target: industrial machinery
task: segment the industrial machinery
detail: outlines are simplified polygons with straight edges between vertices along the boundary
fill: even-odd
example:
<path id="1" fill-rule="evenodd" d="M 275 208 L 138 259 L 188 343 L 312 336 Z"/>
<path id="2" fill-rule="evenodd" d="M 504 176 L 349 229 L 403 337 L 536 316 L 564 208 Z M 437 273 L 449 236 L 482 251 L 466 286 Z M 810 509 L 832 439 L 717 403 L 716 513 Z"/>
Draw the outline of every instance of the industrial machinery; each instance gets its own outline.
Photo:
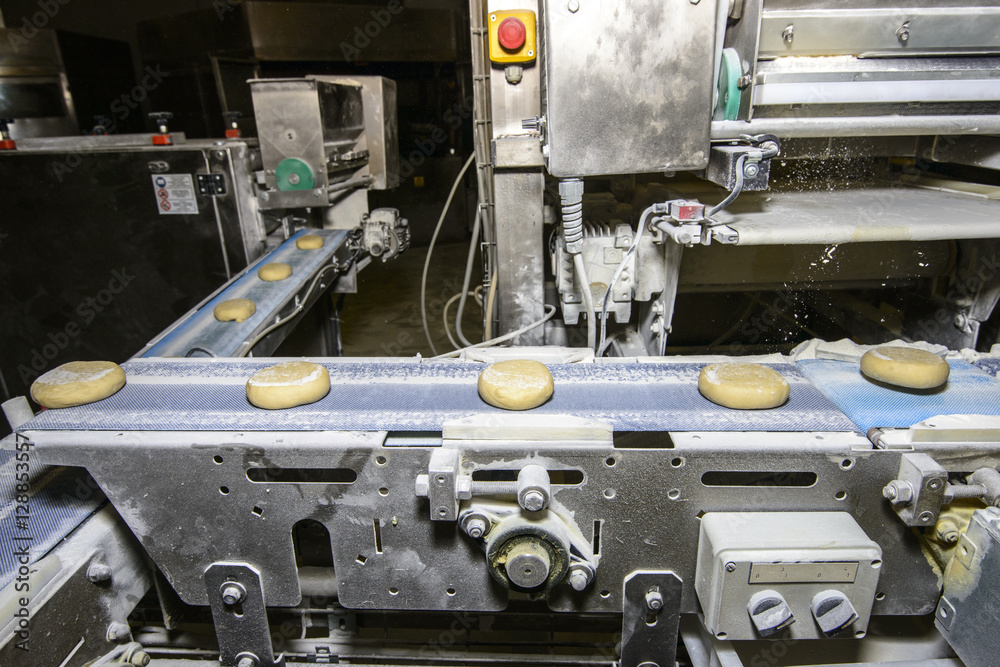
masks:
<path id="1" fill-rule="evenodd" d="M 997 664 L 996 542 L 1000 539 L 1000 358 L 994 309 L 1000 295 L 998 178 L 1000 6 L 995 3 L 643 0 L 616 3 L 471 0 L 478 212 L 472 250 L 482 247 L 487 341 L 430 358 L 346 358 L 295 350 L 326 368 L 333 388 L 323 399 L 286 410 L 261 410 L 246 400 L 246 380 L 275 361 L 278 338 L 324 288 L 349 289 L 360 263 L 406 249 L 407 226 L 394 209 L 368 212 L 360 194 L 393 183 L 390 115 L 375 112 L 392 91 L 385 81 L 328 77 L 253 81 L 260 160 L 246 172 L 249 201 L 278 232 L 263 254 L 124 363 L 126 385 L 99 403 L 35 413 L 23 398 L 6 402 L 13 518 L 23 504 L 42 520 L 0 523 L 5 545 L 38 542 L 6 559 L 0 662 L 16 664 L 29 646 L 33 663 L 261 667 L 306 663 L 369 665 L 533 664 L 635 667 L 883 664 L 982 667 Z M 789 382 L 788 402 L 768 410 L 734 410 L 700 395 L 698 377 L 706 363 L 738 358 L 766 364 Z M 936 390 L 902 390 L 865 378 L 857 368 L 861 352 L 889 340 L 928 347 L 948 361 L 950 377 Z M 502 411 L 481 400 L 476 382 L 486 363 L 531 358 L 547 365 L 556 386 L 550 401 L 525 412 Z M 249 295 L 262 304 L 259 317 L 225 328 L 209 316 L 216 302 Z M 272 261 L 292 264 L 296 281 L 264 295 L 253 269 Z M 60 499 L 56 475 L 86 469 L 82 490 Z M 324 238 L 322 253 L 297 255 L 295 242 L 307 233 Z"/>

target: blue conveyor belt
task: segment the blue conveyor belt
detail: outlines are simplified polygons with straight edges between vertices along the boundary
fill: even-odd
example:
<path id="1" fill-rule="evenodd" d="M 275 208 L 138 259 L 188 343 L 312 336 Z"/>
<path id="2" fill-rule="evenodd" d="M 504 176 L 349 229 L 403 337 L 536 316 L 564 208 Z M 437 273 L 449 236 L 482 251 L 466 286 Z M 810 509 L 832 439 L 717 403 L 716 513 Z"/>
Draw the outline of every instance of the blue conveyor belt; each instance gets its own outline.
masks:
<path id="1" fill-rule="evenodd" d="M 38 455 L 32 451 L 28 452 L 28 500 L 20 496 L 18 474 L 25 471 L 19 467 L 15 451 L 0 451 L 0 590 L 11 583 L 17 575 L 26 548 L 28 563 L 35 563 L 83 521 L 101 506 L 106 499 L 85 469 L 43 466 L 38 463 Z"/>
<path id="2" fill-rule="evenodd" d="M 795 366 L 853 421 L 862 432 L 872 427 L 906 428 L 933 416 L 951 414 L 971 414 L 1000 415 L 1000 382 L 988 373 L 962 360 L 948 360 L 951 368 L 949 379 L 945 386 L 936 390 L 915 390 L 897 389 L 873 382 L 861 374 L 859 364 L 855 362 L 813 359 L 799 361 Z"/>
<path id="3" fill-rule="evenodd" d="M 440 431 L 445 421 L 478 415 L 504 412 L 483 402 L 477 392 L 477 378 L 484 365 L 464 362 L 350 361 L 321 360 L 330 371 L 333 388 L 319 403 L 273 412 L 250 406 L 245 395 L 245 382 L 256 370 L 274 364 L 274 360 L 232 359 L 135 359 L 126 363 L 127 384 L 117 395 L 87 406 L 47 411 L 21 427 L 26 430 L 216 430 L 259 431 L 276 430 Z M 854 425 L 791 365 L 772 365 L 791 382 L 791 397 L 785 405 L 771 410 L 754 411 L 732 410 L 711 403 L 699 394 L 696 381 L 702 365 L 689 363 L 620 363 L 550 365 L 556 388 L 553 398 L 531 414 L 570 415 L 609 422 L 616 431 L 854 431 Z"/>
<path id="4" fill-rule="evenodd" d="M 218 356 L 233 356 L 245 341 L 251 339 L 257 331 L 274 322 L 276 314 L 301 290 L 305 281 L 311 281 L 319 268 L 329 263 L 330 259 L 346 239 L 346 232 L 341 230 L 304 229 L 294 235 L 273 251 L 262 258 L 190 317 L 168 332 L 141 356 L 145 357 L 183 357 L 196 348 L 208 350 Z M 243 322 L 220 322 L 214 318 L 214 306 L 231 299 L 249 299 L 255 303 L 256 313 Z M 287 263 L 293 268 L 292 276 L 282 281 L 263 281 L 257 275 L 257 270 L 266 263 Z M 321 249 L 303 250 L 296 247 L 297 238 L 307 234 L 319 235 L 325 240 Z M 208 356 L 201 353 L 191 356 Z"/>

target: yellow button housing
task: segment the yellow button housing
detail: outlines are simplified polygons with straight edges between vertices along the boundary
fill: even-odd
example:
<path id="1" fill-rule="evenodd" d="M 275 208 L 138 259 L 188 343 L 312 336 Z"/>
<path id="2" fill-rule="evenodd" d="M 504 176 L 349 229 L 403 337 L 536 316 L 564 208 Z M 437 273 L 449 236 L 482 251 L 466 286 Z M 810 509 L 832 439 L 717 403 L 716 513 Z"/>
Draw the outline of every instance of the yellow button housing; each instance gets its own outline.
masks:
<path id="1" fill-rule="evenodd" d="M 503 65 L 525 63 L 535 61 L 537 50 L 537 37 L 535 12 L 528 10 L 502 10 L 488 13 L 489 35 L 489 53 L 491 62 Z M 499 26 L 508 18 L 515 18 L 520 20 L 525 28 L 525 39 L 521 47 L 515 51 L 505 49 L 500 43 L 498 33 Z"/>

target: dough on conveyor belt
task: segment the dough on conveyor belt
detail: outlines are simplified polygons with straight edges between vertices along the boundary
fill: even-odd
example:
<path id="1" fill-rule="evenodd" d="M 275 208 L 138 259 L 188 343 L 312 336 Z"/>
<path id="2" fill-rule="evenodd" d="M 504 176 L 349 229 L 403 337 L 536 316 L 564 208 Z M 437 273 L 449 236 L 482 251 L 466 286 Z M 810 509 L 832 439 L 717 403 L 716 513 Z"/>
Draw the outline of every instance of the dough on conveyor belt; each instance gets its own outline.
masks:
<path id="1" fill-rule="evenodd" d="M 531 360 L 509 360 L 493 364 L 480 373 L 478 380 L 478 391 L 483 400 L 496 407 L 509 410 L 528 410 L 539 406 L 548 400 L 553 394 L 554 386 L 552 375 L 544 364 Z"/>
<path id="2" fill-rule="evenodd" d="M 89 404 L 113 395 L 125 385 L 126 379 L 124 370 L 117 363 L 106 361 L 74 361 L 62 365 L 45 373 L 36 379 L 30 389 L 32 400 L 47 408 L 63 408 Z"/>
<path id="3" fill-rule="evenodd" d="M 938 355 L 921 349 L 895 346 L 882 346 L 865 352 L 860 362 L 860 369 L 864 375 L 874 380 L 906 388 L 927 389 L 938 387 L 946 382 L 950 373 L 950 365 Z"/>
<path id="4" fill-rule="evenodd" d="M 324 240 L 321 236 L 313 235 L 305 235 L 296 240 L 296 246 L 298 249 L 309 250 L 322 248 L 324 245 Z"/>
<path id="5" fill-rule="evenodd" d="M 326 368 L 318 364 L 304 361 L 289 361 L 265 368 L 256 372 L 246 383 L 246 394 L 250 403 L 263 409 L 284 409 L 312 403 L 322 399 L 330 390 L 331 386 L 329 373 Z"/>
<path id="6" fill-rule="evenodd" d="M 790 390 L 788 382 L 777 372 L 763 365 L 751 363 L 713 363 L 702 368 L 698 382 L 698 389 L 704 397 L 716 404 L 735 409 L 765 409 L 777 407 L 785 403 L 789 396 Z"/>
<path id="7" fill-rule="evenodd" d="M 292 275 L 292 269 L 290 265 L 285 263 L 269 263 L 262 266 L 257 272 L 258 276 L 261 280 L 270 282 L 284 280 Z"/>
<path id="8" fill-rule="evenodd" d="M 257 311 L 254 302 L 248 299 L 230 299 L 217 304 L 213 311 L 215 319 L 222 322 L 233 321 L 238 322 L 242 322 L 249 318 Z"/>

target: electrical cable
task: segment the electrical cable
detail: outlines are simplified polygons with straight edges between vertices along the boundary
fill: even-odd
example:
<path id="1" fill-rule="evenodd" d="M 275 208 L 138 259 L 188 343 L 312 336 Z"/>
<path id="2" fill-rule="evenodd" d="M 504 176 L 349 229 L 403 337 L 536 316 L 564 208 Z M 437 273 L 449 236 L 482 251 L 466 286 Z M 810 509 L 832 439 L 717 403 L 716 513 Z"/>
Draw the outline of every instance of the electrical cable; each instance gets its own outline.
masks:
<path id="1" fill-rule="evenodd" d="M 458 186 L 468 169 L 475 159 L 475 153 L 472 153 L 456 177 L 450 192 L 443 207 L 440 217 L 434 231 L 427 253 L 422 274 L 420 295 L 422 323 L 426 339 L 433 354 L 437 355 L 437 350 L 432 340 L 429 329 L 426 311 L 426 288 L 427 278 L 430 262 L 435 244 Z"/>
<path id="2" fill-rule="evenodd" d="M 299 314 L 306 306 L 312 293 L 322 277 L 324 273 L 331 269 L 339 269 L 339 266 L 331 264 L 321 269 L 317 274 L 312 283 L 297 307 L 288 315 L 266 328 L 251 341 L 237 356 L 240 357 L 246 357 L 257 343 L 274 330 L 288 322 Z"/>
<path id="3" fill-rule="evenodd" d="M 495 303 L 495 299 L 497 280 L 497 271 L 495 267 L 492 273 L 485 312 L 484 333 L 484 339 L 489 339 L 492 333 L 493 313 Z"/>
<path id="4" fill-rule="evenodd" d="M 537 321 L 508 334 L 457 350 L 432 357 L 428 360 L 434 360 L 455 357 L 468 350 L 492 346 L 505 341 L 510 340 L 539 326 L 543 325 L 553 317 L 556 312 L 556 307 L 548 304 L 545 305 L 546 312 L 545 316 Z"/>
<path id="5" fill-rule="evenodd" d="M 454 349 L 460 349 L 461 347 L 471 345 L 471 343 L 464 345 L 459 343 L 452 334 L 450 325 L 448 319 L 447 314 L 452 304 L 464 295 L 460 293 L 454 295 L 446 302 L 442 316 L 444 328 L 449 340 L 449 341 Z M 464 294 L 466 296 L 475 294 L 471 291 Z"/>
<path id="6" fill-rule="evenodd" d="M 587 313 L 587 344 L 589 349 L 594 350 L 596 342 L 596 317 L 593 297 L 582 254 L 578 253 L 573 255 L 573 261 Z"/>
<path id="7" fill-rule="evenodd" d="M 476 248 L 478 243 L 481 223 L 481 207 L 477 206 L 477 210 L 475 218 L 463 282 L 458 309 L 456 315 L 455 327 L 458 340 L 465 346 L 473 344 L 464 336 L 462 328 L 462 318 L 470 283 Z M 456 349 L 460 345 L 455 345 Z"/>
<path id="8" fill-rule="evenodd" d="M 746 159 L 746 154 L 738 156 L 735 169 L 736 175 L 736 182 L 734 188 L 724 200 L 715 206 L 705 212 L 706 217 L 710 217 L 721 211 L 731 204 L 739 195 L 742 191 L 744 183 L 744 166 Z"/>
<path id="9" fill-rule="evenodd" d="M 656 204 L 644 210 L 640 217 L 639 224 L 632 243 L 615 271 L 609 284 L 602 303 L 602 310 L 600 342 L 597 351 L 597 357 L 602 356 L 607 346 L 606 341 L 606 330 L 608 315 L 608 303 L 614 288 L 630 259 L 635 254 L 648 220 L 658 209 Z M 658 207 L 663 208 L 662 204 Z"/>

